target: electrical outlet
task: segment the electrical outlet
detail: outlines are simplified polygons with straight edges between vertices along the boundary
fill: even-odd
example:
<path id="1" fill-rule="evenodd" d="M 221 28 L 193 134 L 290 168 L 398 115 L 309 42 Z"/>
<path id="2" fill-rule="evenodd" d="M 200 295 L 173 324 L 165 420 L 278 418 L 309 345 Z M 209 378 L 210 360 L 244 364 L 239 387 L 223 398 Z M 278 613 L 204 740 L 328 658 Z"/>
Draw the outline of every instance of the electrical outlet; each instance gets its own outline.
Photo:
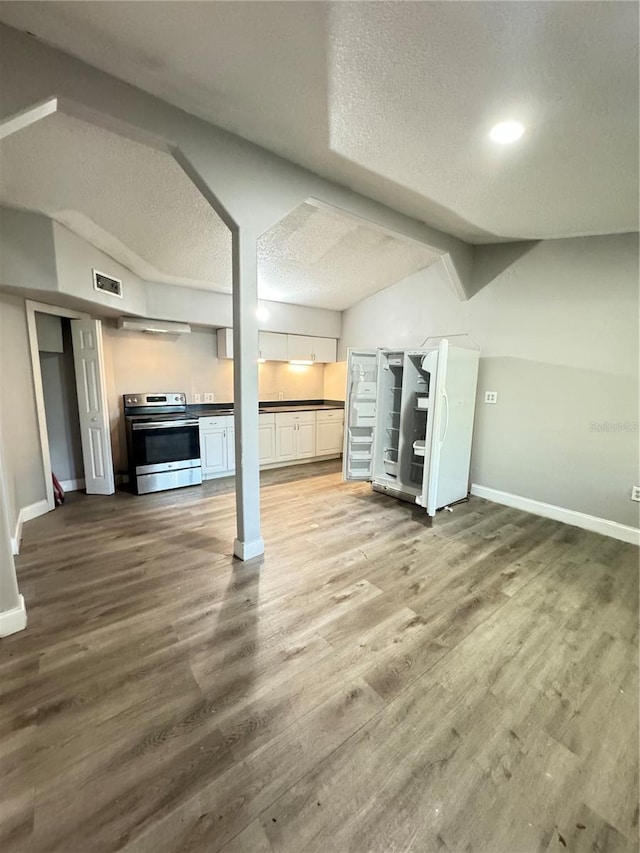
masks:
<path id="1" fill-rule="evenodd" d="M 497 391 L 484 391 L 484 404 L 497 404 Z"/>
<path id="2" fill-rule="evenodd" d="M 284 400 L 284 396 L 283 392 L 278 392 L 278 400 L 280 401 Z"/>
<path id="3" fill-rule="evenodd" d="M 638 502 L 640 502 L 640 486 L 633 486 L 631 490 L 631 500 Z"/>
<path id="4" fill-rule="evenodd" d="M 214 401 L 214 394 L 211 392 L 209 392 L 204 394 L 204 402 L 207 403 L 213 403 Z"/>
<path id="5" fill-rule="evenodd" d="M 199 405 L 202 401 L 202 399 L 201 394 L 197 393 L 196 392 L 193 396 L 194 403 Z"/>

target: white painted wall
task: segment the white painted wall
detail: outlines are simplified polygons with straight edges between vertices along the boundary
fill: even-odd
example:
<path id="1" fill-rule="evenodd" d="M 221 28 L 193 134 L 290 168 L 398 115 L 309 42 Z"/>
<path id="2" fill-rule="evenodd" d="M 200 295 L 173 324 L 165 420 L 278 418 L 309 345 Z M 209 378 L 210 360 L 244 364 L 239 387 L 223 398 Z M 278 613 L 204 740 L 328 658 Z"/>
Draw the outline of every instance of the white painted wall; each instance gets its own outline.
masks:
<path id="1" fill-rule="evenodd" d="M 540 242 L 465 304 L 457 300 L 438 264 L 372 296 L 344 312 L 340 358 L 350 346 L 419 346 L 427 336 L 468 332 L 482 349 L 478 398 L 486 390 L 498 391 L 498 406 L 477 405 L 472 462 L 472 481 L 481 485 L 638 527 L 638 504 L 629 501 L 630 486 L 640 483 L 638 437 L 638 234 Z"/>
<path id="2" fill-rule="evenodd" d="M 346 361 L 339 361 L 337 362 L 325 365 L 324 380 L 324 398 L 328 400 L 344 400 L 346 392 Z"/>
<path id="3" fill-rule="evenodd" d="M 0 284 L 49 292 L 55 292 L 57 286 L 55 266 L 55 253 L 52 222 L 48 217 L 0 206 Z"/>
<path id="4" fill-rule="evenodd" d="M 14 533 L 20 509 L 46 498 L 33 384 L 24 299 L 11 294 L 0 292 L 0 424 L 4 442 L 5 478 L 8 492 L 7 499 L 10 530 Z"/>

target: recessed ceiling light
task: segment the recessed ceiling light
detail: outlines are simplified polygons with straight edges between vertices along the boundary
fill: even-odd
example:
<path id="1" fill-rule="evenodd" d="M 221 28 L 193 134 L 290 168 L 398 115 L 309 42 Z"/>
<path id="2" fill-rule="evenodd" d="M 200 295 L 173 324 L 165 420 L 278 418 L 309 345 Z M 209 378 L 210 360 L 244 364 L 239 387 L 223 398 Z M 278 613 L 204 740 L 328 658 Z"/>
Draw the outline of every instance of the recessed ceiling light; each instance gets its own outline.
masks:
<path id="1" fill-rule="evenodd" d="M 490 137 L 493 141 L 504 144 L 513 142 L 519 139 L 524 132 L 524 126 L 519 122 L 511 120 L 496 124 L 489 133 Z"/>

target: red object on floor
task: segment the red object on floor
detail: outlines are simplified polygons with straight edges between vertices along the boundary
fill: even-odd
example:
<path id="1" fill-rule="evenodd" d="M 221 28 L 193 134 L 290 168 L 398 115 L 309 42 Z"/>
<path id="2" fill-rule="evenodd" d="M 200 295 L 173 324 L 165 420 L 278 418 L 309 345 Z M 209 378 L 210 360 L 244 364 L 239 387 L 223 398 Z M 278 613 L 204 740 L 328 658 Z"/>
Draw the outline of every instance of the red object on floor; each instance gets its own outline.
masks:
<path id="1" fill-rule="evenodd" d="M 65 495 L 64 491 L 58 480 L 56 476 L 52 472 L 54 499 L 56 506 L 62 505 L 64 503 Z"/>

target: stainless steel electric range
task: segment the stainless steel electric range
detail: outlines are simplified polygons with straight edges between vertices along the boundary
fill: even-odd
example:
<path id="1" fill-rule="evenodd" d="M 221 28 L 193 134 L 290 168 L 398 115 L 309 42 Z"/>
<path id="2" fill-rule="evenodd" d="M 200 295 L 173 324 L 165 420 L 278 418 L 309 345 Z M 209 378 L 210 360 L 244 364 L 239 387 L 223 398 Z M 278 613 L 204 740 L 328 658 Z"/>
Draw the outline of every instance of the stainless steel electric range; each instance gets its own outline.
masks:
<path id="1" fill-rule="evenodd" d="M 202 476 L 199 439 L 199 421 L 187 413 L 186 394 L 179 392 L 151 393 L 138 393 L 123 395 L 126 429 L 130 484 L 137 495 L 203 483 Z"/>

